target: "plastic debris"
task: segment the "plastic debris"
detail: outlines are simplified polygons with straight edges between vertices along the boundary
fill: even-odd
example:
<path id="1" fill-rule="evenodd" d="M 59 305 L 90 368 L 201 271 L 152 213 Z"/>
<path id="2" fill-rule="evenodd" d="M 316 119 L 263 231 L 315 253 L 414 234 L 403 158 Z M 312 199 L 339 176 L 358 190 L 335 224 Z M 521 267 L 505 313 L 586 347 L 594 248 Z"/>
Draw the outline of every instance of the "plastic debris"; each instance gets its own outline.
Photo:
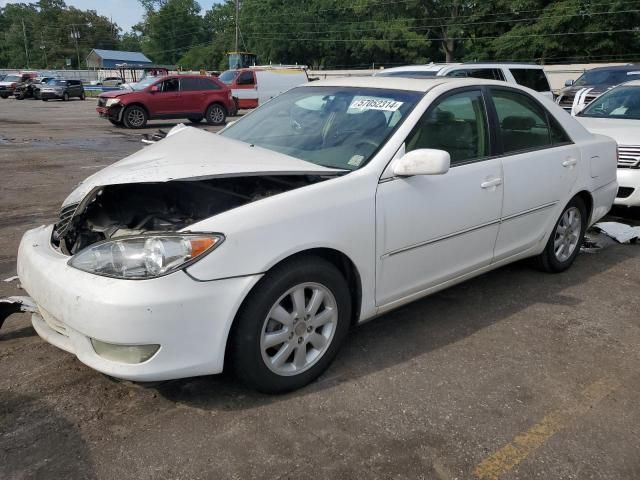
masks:
<path id="1" fill-rule="evenodd" d="M 639 238 L 640 238 L 640 227 L 632 227 L 632 226 L 617 222 L 601 222 L 594 225 L 595 228 L 599 229 L 603 233 L 621 243 L 628 243 Z"/>

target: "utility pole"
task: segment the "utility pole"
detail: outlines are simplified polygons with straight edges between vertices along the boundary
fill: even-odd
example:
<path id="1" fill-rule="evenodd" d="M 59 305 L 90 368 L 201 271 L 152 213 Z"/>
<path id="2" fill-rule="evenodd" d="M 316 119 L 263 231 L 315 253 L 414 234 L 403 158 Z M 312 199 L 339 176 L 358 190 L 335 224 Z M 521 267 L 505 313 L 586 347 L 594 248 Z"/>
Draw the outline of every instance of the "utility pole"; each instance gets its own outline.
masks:
<path id="1" fill-rule="evenodd" d="M 235 0 L 235 24 L 236 22 L 235 29 L 235 52 L 239 52 L 239 0 Z"/>
<path id="2" fill-rule="evenodd" d="M 81 66 L 80 63 L 80 57 L 79 53 L 78 40 L 80 36 L 80 32 L 76 29 L 74 25 L 72 23 L 71 28 L 71 37 L 74 39 L 77 56 L 77 68 L 79 71 Z"/>
<path id="3" fill-rule="evenodd" d="M 46 51 L 46 47 L 44 39 L 43 32 L 41 32 L 41 43 L 40 48 L 43 52 L 44 58 L 44 64 L 45 68 L 48 68 L 48 63 Z"/>
<path id="4" fill-rule="evenodd" d="M 30 68 L 30 62 L 28 49 L 28 45 L 26 33 L 26 29 L 25 25 L 24 20 L 20 20 L 22 21 L 23 32 L 24 42 L 25 52 L 26 56 L 27 68 Z"/>

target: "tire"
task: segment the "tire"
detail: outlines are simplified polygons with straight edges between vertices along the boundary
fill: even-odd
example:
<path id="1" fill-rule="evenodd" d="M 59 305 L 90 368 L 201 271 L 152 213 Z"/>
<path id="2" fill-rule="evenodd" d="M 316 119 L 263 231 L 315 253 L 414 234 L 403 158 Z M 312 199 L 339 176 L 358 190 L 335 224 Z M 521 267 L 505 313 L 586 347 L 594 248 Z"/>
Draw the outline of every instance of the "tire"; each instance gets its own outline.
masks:
<path id="1" fill-rule="evenodd" d="M 205 117 L 207 124 L 212 125 L 222 125 L 226 122 L 226 118 L 227 114 L 225 108 L 221 105 L 217 103 L 213 103 L 206 109 Z"/>
<path id="2" fill-rule="evenodd" d="M 318 257 L 308 257 L 288 261 L 269 271 L 250 293 L 237 315 L 230 339 L 230 353 L 229 357 L 238 379 L 251 388 L 267 393 L 282 393 L 300 388 L 312 381 L 325 371 L 335 357 L 348 332 L 351 318 L 351 301 L 346 280 L 334 265 Z M 324 295 L 318 304 L 315 314 L 307 314 L 313 299 L 318 298 L 318 291 Z M 293 296 L 305 299 L 297 315 Z M 314 330 L 314 320 L 318 322 Z"/>
<path id="3" fill-rule="evenodd" d="M 1 98 L 3 99 L 7 99 L 8 97 L 8 95 L 0 95 Z"/>
<path id="4" fill-rule="evenodd" d="M 64 92 L 62 98 L 63 101 L 68 101 L 69 99 L 69 94 L 66 92 Z"/>
<path id="5" fill-rule="evenodd" d="M 580 250 L 584 237 L 586 229 L 588 212 L 583 200 L 579 197 L 574 197 L 563 210 L 555 225 L 543 252 L 535 259 L 536 266 L 542 270 L 551 273 L 557 273 L 565 271 L 572 265 Z"/>
<path id="6" fill-rule="evenodd" d="M 42 101 L 46 102 L 50 99 L 47 98 L 42 98 Z"/>
<path id="7" fill-rule="evenodd" d="M 110 119 L 108 119 L 111 124 L 115 126 L 120 127 L 122 126 L 122 122 L 115 120 L 108 118 Z"/>
<path id="8" fill-rule="evenodd" d="M 82 92 L 80 95 L 80 100 L 84 101 L 86 99 L 85 92 Z"/>
<path id="9" fill-rule="evenodd" d="M 148 120 L 148 115 L 145 109 L 140 106 L 136 105 L 132 105 L 125 108 L 123 113 L 122 118 L 123 123 L 126 128 L 135 129 L 139 129 L 145 127 Z"/>
<path id="10" fill-rule="evenodd" d="M 205 117 L 199 116 L 201 117 L 190 117 L 188 118 L 189 122 L 194 123 L 200 123 L 203 119 Z"/>

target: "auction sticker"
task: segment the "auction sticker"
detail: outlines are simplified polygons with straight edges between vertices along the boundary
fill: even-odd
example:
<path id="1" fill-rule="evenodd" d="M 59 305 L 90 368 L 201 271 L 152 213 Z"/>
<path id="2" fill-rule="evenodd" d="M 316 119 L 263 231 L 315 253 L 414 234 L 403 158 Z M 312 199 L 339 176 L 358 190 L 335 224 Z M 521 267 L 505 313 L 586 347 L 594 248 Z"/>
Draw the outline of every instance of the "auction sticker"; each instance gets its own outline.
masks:
<path id="1" fill-rule="evenodd" d="M 392 100 L 379 99 L 369 98 L 362 98 L 353 101 L 348 109 L 368 110 L 396 111 L 402 106 L 404 102 L 400 102 Z"/>

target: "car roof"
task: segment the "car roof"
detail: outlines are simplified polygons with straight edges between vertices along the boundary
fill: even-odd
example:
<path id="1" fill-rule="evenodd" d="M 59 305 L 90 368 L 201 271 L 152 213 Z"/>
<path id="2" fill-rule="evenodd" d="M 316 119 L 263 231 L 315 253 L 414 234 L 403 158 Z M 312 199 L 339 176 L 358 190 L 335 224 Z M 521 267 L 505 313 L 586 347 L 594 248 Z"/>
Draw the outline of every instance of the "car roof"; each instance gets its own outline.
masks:
<path id="1" fill-rule="evenodd" d="M 517 86 L 500 81 L 471 78 L 442 77 L 422 78 L 408 78 L 396 76 L 363 76 L 361 77 L 341 77 L 330 79 L 315 81 L 304 85 L 309 87 L 324 86 L 374 88 L 409 91 L 426 92 L 439 85 L 453 83 L 459 86 L 490 85 L 515 87 Z"/>

